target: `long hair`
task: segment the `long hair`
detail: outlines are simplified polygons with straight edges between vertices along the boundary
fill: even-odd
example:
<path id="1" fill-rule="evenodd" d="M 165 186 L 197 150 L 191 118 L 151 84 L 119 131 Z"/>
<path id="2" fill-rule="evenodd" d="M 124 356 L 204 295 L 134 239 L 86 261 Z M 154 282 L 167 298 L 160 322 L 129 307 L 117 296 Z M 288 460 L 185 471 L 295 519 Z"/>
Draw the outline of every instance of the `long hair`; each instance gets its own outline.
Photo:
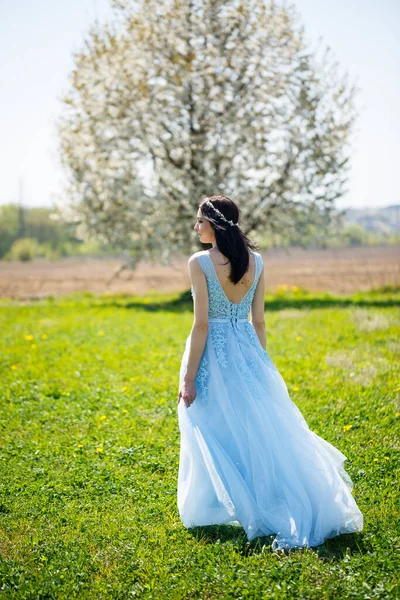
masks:
<path id="1" fill-rule="evenodd" d="M 209 221 L 215 232 L 216 244 L 220 252 L 227 257 L 231 265 L 230 279 L 235 285 L 239 282 L 249 267 L 249 250 L 259 251 L 259 248 L 243 232 L 239 226 L 232 226 L 221 218 L 206 202 L 207 200 L 229 220 L 235 223 L 239 222 L 240 211 L 236 203 L 227 196 L 219 195 L 204 197 L 199 206 L 202 216 Z"/>

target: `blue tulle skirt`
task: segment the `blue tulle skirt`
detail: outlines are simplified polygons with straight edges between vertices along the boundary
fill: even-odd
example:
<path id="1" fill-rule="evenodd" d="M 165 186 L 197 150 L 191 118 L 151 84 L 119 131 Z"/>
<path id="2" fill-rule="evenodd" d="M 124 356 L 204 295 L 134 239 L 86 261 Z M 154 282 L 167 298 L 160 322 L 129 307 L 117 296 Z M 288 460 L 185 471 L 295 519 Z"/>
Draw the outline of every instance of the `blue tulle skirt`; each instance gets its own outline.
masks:
<path id="1" fill-rule="evenodd" d="M 188 409 L 182 399 L 177 406 L 181 438 L 177 498 L 179 514 L 185 528 L 223 523 L 244 527 L 249 542 L 257 536 L 276 535 L 271 546 L 273 550 L 316 546 L 339 534 L 361 531 L 363 527 L 363 517 L 351 492 L 354 484 L 344 468 L 345 454 L 310 430 L 300 411 L 290 398 L 285 382 L 268 354 L 261 345 L 253 325 L 247 319 L 234 322 L 210 318 L 208 336 L 196 379 L 197 397 Z M 182 359 L 180 373 L 180 385 L 186 372 L 190 338 L 189 334 Z"/>

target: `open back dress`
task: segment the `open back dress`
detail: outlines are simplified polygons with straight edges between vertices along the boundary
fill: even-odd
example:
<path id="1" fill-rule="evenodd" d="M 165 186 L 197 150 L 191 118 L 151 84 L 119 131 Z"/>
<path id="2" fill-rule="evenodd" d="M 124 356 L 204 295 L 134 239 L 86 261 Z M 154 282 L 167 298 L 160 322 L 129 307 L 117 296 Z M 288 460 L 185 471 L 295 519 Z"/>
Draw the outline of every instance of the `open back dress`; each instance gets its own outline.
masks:
<path id="1" fill-rule="evenodd" d="M 179 515 L 185 528 L 223 523 L 243 527 L 249 541 L 258 536 L 275 535 L 271 550 L 318 546 L 326 539 L 340 534 L 362 531 L 363 517 L 352 494 L 353 482 L 344 469 L 345 455 L 310 429 L 300 411 L 289 396 L 286 384 L 267 352 L 262 346 L 253 325 L 248 318 L 255 291 L 262 269 L 262 256 L 253 251 L 256 268 L 253 284 L 239 303 L 229 301 L 220 283 L 209 253 L 206 249 L 195 254 L 207 281 L 209 308 L 209 322 L 208 335 L 195 381 L 197 396 L 189 408 L 181 398 L 177 406 L 180 434 L 180 454 L 177 496 Z M 186 372 L 190 341 L 189 333 L 181 361 L 180 386 Z"/>

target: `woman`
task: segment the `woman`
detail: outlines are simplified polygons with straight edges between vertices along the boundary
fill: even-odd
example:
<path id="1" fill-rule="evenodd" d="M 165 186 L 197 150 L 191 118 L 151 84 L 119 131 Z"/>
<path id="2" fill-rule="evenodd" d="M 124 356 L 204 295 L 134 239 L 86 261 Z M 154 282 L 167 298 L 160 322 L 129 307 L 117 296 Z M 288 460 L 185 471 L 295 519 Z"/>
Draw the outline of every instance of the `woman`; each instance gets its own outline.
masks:
<path id="1" fill-rule="evenodd" d="M 200 203 L 194 228 L 202 243 L 212 244 L 212 249 L 194 253 L 188 261 L 194 307 L 194 321 L 181 361 L 178 412 L 181 440 L 177 500 L 180 517 L 185 527 L 219 524 L 241 525 L 249 541 L 258 536 L 276 534 L 271 550 L 316 546 L 339 534 L 362 531 L 363 517 L 351 493 L 353 483 L 343 466 L 346 458 L 339 450 L 310 430 L 300 411 L 290 398 L 285 382 L 266 351 L 266 338 L 264 318 L 264 269 L 262 257 L 240 229 L 238 206 L 226 196 L 211 196 Z"/>

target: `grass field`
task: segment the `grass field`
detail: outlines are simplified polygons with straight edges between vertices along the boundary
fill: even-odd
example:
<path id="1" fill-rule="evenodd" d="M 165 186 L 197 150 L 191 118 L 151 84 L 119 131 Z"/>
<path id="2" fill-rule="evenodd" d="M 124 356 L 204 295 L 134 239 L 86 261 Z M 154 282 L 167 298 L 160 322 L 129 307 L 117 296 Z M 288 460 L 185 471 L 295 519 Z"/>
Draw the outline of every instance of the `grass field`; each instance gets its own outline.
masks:
<path id="1" fill-rule="evenodd" d="M 398 574 L 400 567 L 399 470 L 400 377 L 398 363 L 400 344 L 399 289 L 388 289 L 344 298 L 282 289 L 278 295 L 266 295 L 267 351 L 285 379 L 292 399 L 302 411 L 311 429 L 340 449 L 349 458 L 344 465 L 355 483 L 353 493 L 364 516 L 364 531 L 334 538 L 319 547 L 278 554 L 271 552 L 272 535 L 247 542 L 243 529 L 226 526 L 197 527 L 187 531 L 180 522 L 176 501 L 179 443 L 177 399 L 180 360 L 193 318 L 190 294 L 145 297 L 77 295 L 25 304 L 2 300 L 0 310 L 1 339 L 0 492 L 0 594 L 2 598 L 45 599 L 101 598 L 298 599 L 393 599 L 399 597 Z"/>

